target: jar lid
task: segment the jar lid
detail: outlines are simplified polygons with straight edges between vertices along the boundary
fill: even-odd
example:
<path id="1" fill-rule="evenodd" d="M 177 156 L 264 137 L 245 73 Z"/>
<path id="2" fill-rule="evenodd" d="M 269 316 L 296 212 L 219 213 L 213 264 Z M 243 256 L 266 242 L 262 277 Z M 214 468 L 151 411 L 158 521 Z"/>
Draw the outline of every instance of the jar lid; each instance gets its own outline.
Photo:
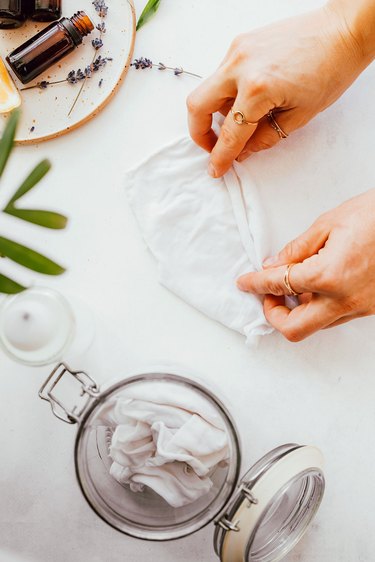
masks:
<path id="1" fill-rule="evenodd" d="M 266 455 L 251 468 L 241 480 L 236 493 L 226 508 L 225 512 L 217 519 L 214 540 L 215 551 L 222 562 L 278 562 L 296 546 L 308 528 L 319 507 L 323 496 L 325 484 L 323 473 L 323 458 L 321 453 L 316 447 L 288 444 L 277 448 Z"/>

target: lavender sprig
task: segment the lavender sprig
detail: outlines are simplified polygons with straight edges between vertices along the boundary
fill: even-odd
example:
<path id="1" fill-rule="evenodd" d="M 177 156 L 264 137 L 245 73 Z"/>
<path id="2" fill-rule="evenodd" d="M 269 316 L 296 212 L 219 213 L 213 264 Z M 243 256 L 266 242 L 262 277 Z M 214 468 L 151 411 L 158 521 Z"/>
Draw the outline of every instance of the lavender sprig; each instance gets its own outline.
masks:
<path id="1" fill-rule="evenodd" d="M 94 6 L 102 21 L 98 24 L 99 26 L 99 38 L 92 40 L 92 45 L 95 52 L 103 46 L 102 37 L 106 30 L 104 21 L 102 20 L 107 16 L 108 8 L 104 0 L 93 0 L 92 3 Z M 80 88 L 74 101 L 68 113 L 68 117 L 70 116 L 83 90 L 87 80 L 91 75 L 91 73 L 85 75 Z M 95 53 L 91 62 L 92 69 L 94 72 L 99 69 L 99 65 L 95 65 L 95 59 L 96 55 Z M 101 59 L 102 61 L 101 57 L 97 57 Z"/>
<path id="2" fill-rule="evenodd" d="M 21 89 L 22 91 L 35 88 L 44 89 L 50 86 L 57 84 L 64 83 L 68 83 L 74 85 L 83 80 L 89 78 L 91 78 L 93 73 L 97 72 L 100 68 L 104 67 L 107 63 L 113 60 L 111 57 L 103 57 L 99 55 L 94 61 L 83 70 L 79 68 L 78 70 L 71 70 L 68 74 L 65 79 L 60 80 L 56 81 L 42 81 L 30 86 Z"/>
<path id="3" fill-rule="evenodd" d="M 165 65 L 164 63 L 160 62 L 156 64 L 149 59 L 145 57 L 141 57 L 135 60 L 130 64 L 137 70 L 143 70 L 149 68 L 156 68 L 161 71 L 168 70 L 173 71 L 174 75 L 178 76 L 182 74 L 186 74 L 198 78 L 202 79 L 202 76 L 185 70 L 181 67 L 170 67 Z"/>

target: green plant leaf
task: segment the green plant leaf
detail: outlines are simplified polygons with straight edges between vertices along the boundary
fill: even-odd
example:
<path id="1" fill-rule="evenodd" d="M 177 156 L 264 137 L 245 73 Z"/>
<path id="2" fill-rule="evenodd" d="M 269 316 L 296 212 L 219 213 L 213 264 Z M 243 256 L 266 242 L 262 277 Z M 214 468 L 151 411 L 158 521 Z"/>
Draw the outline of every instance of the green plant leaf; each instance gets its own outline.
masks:
<path id="1" fill-rule="evenodd" d="M 143 25 L 147 23 L 150 18 L 152 18 L 158 9 L 160 4 L 161 0 L 148 0 L 148 1 L 139 18 L 136 27 L 137 32 Z"/>
<path id="2" fill-rule="evenodd" d="M 58 275 L 63 273 L 65 269 L 41 254 L 27 247 L 3 237 L 0 237 L 0 254 L 32 270 L 49 275 Z"/>
<path id="3" fill-rule="evenodd" d="M 51 163 L 46 158 L 38 164 L 35 167 L 27 177 L 11 198 L 7 204 L 6 208 L 13 204 L 17 200 L 34 187 L 44 176 L 48 172 L 51 167 Z"/>
<path id="4" fill-rule="evenodd" d="M 33 223 L 46 228 L 57 229 L 64 229 L 66 226 L 68 220 L 66 216 L 55 212 L 42 210 L 26 209 L 20 209 L 12 205 L 5 207 L 4 212 L 6 213 L 31 223 Z"/>
<path id="5" fill-rule="evenodd" d="M 9 156 L 13 146 L 14 138 L 17 126 L 20 116 L 20 110 L 15 108 L 12 112 L 9 117 L 3 134 L 0 141 L 0 177 L 1 177 L 6 165 Z"/>
<path id="6" fill-rule="evenodd" d="M 0 293 L 13 294 L 18 293 L 26 289 L 27 288 L 23 286 L 5 276 L 1 274 L 0 275 Z"/>

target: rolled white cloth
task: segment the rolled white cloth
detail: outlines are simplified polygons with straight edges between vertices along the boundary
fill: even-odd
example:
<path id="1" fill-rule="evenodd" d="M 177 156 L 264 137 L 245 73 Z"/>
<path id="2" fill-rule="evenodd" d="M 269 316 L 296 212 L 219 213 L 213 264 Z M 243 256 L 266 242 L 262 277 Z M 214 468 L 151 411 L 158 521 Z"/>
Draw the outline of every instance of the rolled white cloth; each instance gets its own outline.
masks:
<path id="1" fill-rule="evenodd" d="M 257 296 L 241 292 L 236 285 L 236 280 L 241 274 L 261 269 L 263 259 L 270 254 L 266 222 L 258 198 L 257 189 L 245 166 L 236 162 L 223 178 L 213 180 L 207 173 L 208 155 L 188 138 L 183 138 L 161 149 L 126 175 L 125 184 L 130 205 L 137 219 L 145 241 L 158 263 L 160 282 L 187 302 L 210 317 L 245 335 L 249 344 L 260 335 L 268 334 L 273 330 L 264 317 L 261 299 Z"/>
<path id="2" fill-rule="evenodd" d="M 172 507 L 180 507 L 196 500 L 209 491 L 213 484 L 210 477 L 215 467 L 225 465 L 229 455 L 227 432 L 221 419 L 211 404 L 196 392 L 172 383 L 153 382 L 128 388 L 118 400 L 110 416 L 116 425 L 111 441 L 110 454 L 113 461 L 110 470 L 111 475 L 122 484 L 129 484 L 132 491 L 142 491 L 146 485 L 151 488 L 165 499 Z"/>

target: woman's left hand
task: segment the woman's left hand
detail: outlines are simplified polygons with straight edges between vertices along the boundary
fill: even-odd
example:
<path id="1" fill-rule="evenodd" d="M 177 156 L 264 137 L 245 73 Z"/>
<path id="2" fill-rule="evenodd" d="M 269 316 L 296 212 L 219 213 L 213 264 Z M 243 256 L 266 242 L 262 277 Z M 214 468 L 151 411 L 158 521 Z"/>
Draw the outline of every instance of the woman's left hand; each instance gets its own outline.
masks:
<path id="1" fill-rule="evenodd" d="M 328 4 L 312 12 L 294 17 L 239 36 L 233 42 L 224 60 L 215 73 L 190 94 L 187 101 L 190 134 L 197 144 L 211 153 L 208 171 L 212 177 L 221 177 L 230 167 L 234 159 L 242 160 L 252 153 L 274 146 L 281 138 L 309 122 L 313 117 L 333 103 L 350 85 L 372 59 L 364 55 L 358 31 L 349 17 L 336 6 L 341 0 L 331 0 Z M 212 117 L 215 112 L 221 112 L 225 117 L 218 139 L 212 128 Z M 271 117 L 267 117 L 270 111 L 275 111 L 275 118 L 281 130 L 277 132 Z M 235 114 L 238 121 L 247 120 L 241 125 L 234 121 Z"/>
<path id="2" fill-rule="evenodd" d="M 322 215 L 307 231 L 285 246 L 278 255 L 265 261 L 263 271 L 247 274 L 239 278 L 238 285 L 241 290 L 264 295 L 264 312 L 267 320 L 289 340 L 294 342 L 302 340 L 318 330 L 338 325 L 352 319 L 375 314 L 375 188 L 344 203 L 338 207 Z M 290 269 L 289 282 L 293 290 L 298 294 L 299 306 L 291 310 L 285 306 L 284 295 L 289 294 L 284 278 L 287 264 L 296 264 Z"/>

